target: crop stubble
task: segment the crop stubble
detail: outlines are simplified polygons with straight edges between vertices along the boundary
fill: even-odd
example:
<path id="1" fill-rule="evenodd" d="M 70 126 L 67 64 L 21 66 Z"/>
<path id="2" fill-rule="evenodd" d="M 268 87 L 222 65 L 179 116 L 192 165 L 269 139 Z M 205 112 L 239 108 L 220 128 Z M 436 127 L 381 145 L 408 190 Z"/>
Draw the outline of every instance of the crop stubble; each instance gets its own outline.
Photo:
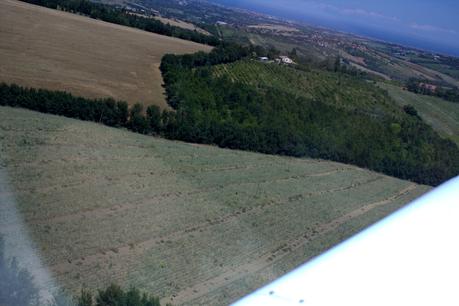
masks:
<path id="1" fill-rule="evenodd" d="M 192 42 L 155 34 L 131 28 L 108 23 L 86 17 L 11 0 L 1 0 L 0 5 L 0 82 L 13 83 L 24 86 L 57 90 L 64 90 L 80 96 L 91 98 L 104 98 L 109 97 L 126 101 L 131 104 L 139 102 L 146 105 L 155 104 L 163 108 L 167 108 L 162 85 L 162 78 L 159 67 L 162 56 L 166 53 L 180 54 L 201 51 L 209 51 L 210 47 Z"/>

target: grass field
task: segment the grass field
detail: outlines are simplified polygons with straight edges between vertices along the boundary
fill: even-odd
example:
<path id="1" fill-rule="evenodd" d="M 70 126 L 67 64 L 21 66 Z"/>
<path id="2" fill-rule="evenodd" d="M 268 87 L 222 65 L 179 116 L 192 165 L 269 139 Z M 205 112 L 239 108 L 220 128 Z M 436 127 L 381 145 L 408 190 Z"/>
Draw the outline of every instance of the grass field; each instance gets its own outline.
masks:
<path id="1" fill-rule="evenodd" d="M 459 103 L 448 102 L 440 98 L 416 94 L 403 90 L 399 87 L 385 83 L 380 83 L 379 86 L 387 90 L 397 103 L 402 106 L 410 104 L 414 106 L 419 113 L 423 120 L 429 124 L 441 135 L 449 138 L 456 142 L 459 146 Z"/>
<path id="2" fill-rule="evenodd" d="M 15 83 L 25 86 L 68 91 L 77 95 L 92 98 L 112 97 L 133 103 L 156 104 L 163 108 L 167 107 L 163 93 L 161 74 L 159 68 L 161 57 L 166 53 L 190 53 L 202 50 L 210 50 L 210 47 L 179 39 L 159 35 L 121 26 L 111 24 L 77 15 L 49 9 L 11 0 L 2 0 L 0 4 L 0 82 Z"/>
<path id="3" fill-rule="evenodd" d="M 136 134 L 91 123 L 18 109 L 0 107 L 0 170 L 6 172 L 20 212 L 46 264 L 62 287 L 77 292 L 83 284 L 93 289 L 114 281 L 124 285 L 136 285 L 161 296 L 164 302 L 193 305 L 223 305 L 244 295 L 290 270 L 427 191 L 429 187 L 421 186 L 351 166 L 327 161 L 273 156 L 170 141 Z M 7 235 L 14 227 L 9 220 L 0 217 L 0 233 Z M 10 196 L 0 188 L 0 199 Z"/>

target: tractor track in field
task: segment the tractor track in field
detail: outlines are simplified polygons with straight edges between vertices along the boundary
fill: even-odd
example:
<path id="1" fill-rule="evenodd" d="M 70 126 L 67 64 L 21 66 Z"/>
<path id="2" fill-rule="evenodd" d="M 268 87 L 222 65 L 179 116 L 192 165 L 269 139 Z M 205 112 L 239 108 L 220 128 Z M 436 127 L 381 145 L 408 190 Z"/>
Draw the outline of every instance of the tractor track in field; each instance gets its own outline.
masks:
<path id="1" fill-rule="evenodd" d="M 165 235 L 142 241 L 133 242 L 126 245 L 122 245 L 102 250 L 90 255 L 83 257 L 86 264 L 102 260 L 107 254 L 117 256 L 126 256 L 133 252 L 142 252 L 153 247 L 154 245 L 176 241 L 197 232 L 201 232 L 208 230 L 214 226 L 225 224 L 237 219 L 246 214 L 259 212 L 275 205 L 287 204 L 293 202 L 316 196 L 321 196 L 330 193 L 341 192 L 351 190 L 359 187 L 383 179 L 381 175 L 370 179 L 345 186 L 321 191 L 305 193 L 300 196 L 290 197 L 280 201 L 272 201 L 247 208 L 242 208 L 224 216 L 212 219 L 208 219 L 200 223 L 192 225 L 184 229 Z M 69 260 L 58 262 L 54 264 L 51 263 L 51 269 L 59 274 L 71 270 L 73 264 L 79 265 L 83 262 L 77 259 L 75 260 Z"/>
<path id="2" fill-rule="evenodd" d="M 115 182 L 122 182 L 126 177 L 131 176 L 139 178 L 146 178 L 152 176 L 164 177 L 166 175 L 188 175 L 192 176 L 197 173 L 207 173 L 227 171 L 248 170 L 266 168 L 270 168 L 272 164 L 266 164 L 257 166 L 251 165 L 234 165 L 222 167 L 212 167 L 193 169 L 168 170 L 160 171 L 153 171 L 149 170 L 145 171 L 136 171 L 128 173 L 124 173 L 121 175 L 114 175 L 91 176 L 91 178 L 85 177 L 80 178 L 78 181 L 71 181 L 64 184 L 61 181 L 59 184 L 49 185 L 45 187 L 33 188 L 25 188 L 23 189 L 16 187 L 14 191 L 6 192 L 0 192 L 0 198 L 3 196 L 8 196 L 12 194 L 34 194 L 39 193 L 54 192 L 56 189 L 63 190 L 80 186 L 84 183 L 91 183 L 92 186 L 104 186 L 107 180 L 112 184 Z M 49 161 L 34 162 L 30 164 L 42 165 L 47 163 L 56 162 L 49 159 Z M 310 164 L 316 164 L 321 162 L 319 161 L 314 161 L 306 163 Z M 30 165 L 26 164 L 26 168 L 30 169 Z M 349 169 L 359 169 L 350 166 Z M 21 163 L 21 167 L 23 167 L 25 163 Z M 119 159 L 113 159 L 114 162 Z M 97 182 L 102 182 L 101 184 L 97 184 Z M 96 162 L 98 160 L 91 159 Z"/>
<path id="3" fill-rule="evenodd" d="M 296 175 L 283 177 L 276 179 L 266 179 L 254 182 L 243 182 L 231 183 L 223 185 L 220 184 L 200 189 L 187 192 L 165 192 L 148 198 L 149 201 L 141 200 L 134 203 L 124 204 L 118 204 L 107 207 L 82 210 L 75 213 L 35 218 L 26 218 L 26 222 L 30 224 L 43 224 L 67 222 L 88 218 L 101 218 L 114 213 L 119 213 L 131 209 L 137 209 L 144 206 L 149 205 L 167 198 L 180 198 L 194 196 L 222 190 L 228 187 L 233 186 L 261 185 L 263 184 L 276 183 L 284 181 L 297 180 L 308 178 L 327 176 L 355 169 L 351 167 L 341 167 L 339 168 L 323 172 L 308 174 Z M 308 195 L 298 194 L 288 199 L 293 201 L 293 197 L 303 197 Z M 7 227 L 8 223 L 3 225 Z M 0 198 L 3 196 L 0 193 Z"/>
<path id="4" fill-rule="evenodd" d="M 59 184 L 49 185 L 45 187 L 33 188 L 17 188 L 13 191 L 4 192 L 0 192 L 0 198 L 13 195 L 24 194 L 34 194 L 41 193 L 45 194 L 51 192 L 53 192 L 57 189 L 61 191 L 81 186 L 81 185 L 91 183 L 91 187 L 100 187 L 105 186 L 108 181 L 112 185 L 117 182 L 123 183 L 124 179 L 130 176 L 141 178 L 147 178 L 151 176 L 159 177 L 163 177 L 166 175 L 188 175 L 192 176 L 197 173 L 207 173 L 227 171 L 248 170 L 264 168 L 270 168 L 269 164 L 266 165 L 256 166 L 249 165 L 239 166 L 229 166 L 216 168 L 212 167 L 196 169 L 168 170 L 157 172 L 149 170 L 145 171 L 136 171 L 128 173 L 124 173 L 123 175 L 114 175 L 90 176 L 92 178 L 82 177 L 76 180 L 65 183 L 61 182 Z M 157 197 L 161 197 L 161 195 L 156 196 Z"/>
<path id="5" fill-rule="evenodd" d="M 360 216 L 380 206 L 388 204 L 418 188 L 415 184 L 410 184 L 392 196 L 380 201 L 370 203 L 348 213 L 329 222 L 318 225 L 317 228 L 311 230 L 294 239 L 290 240 L 271 251 L 261 255 L 255 260 L 233 269 L 229 269 L 220 275 L 216 277 L 190 287 L 171 296 L 162 299 L 161 303 L 173 302 L 175 304 L 181 304 L 185 302 L 191 302 L 196 299 L 215 290 L 247 276 L 247 275 L 255 273 L 268 267 L 274 263 L 280 260 L 291 252 L 303 246 L 318 236 L 328 233 L 352 219 Z"/>
<path id="6" fill-rule="evenodd" d="M 0 139 L 0 170 L 7 172 L 10 188 L 0 188 L 0 203 L 8 201 L 15 204 L 32 242 L 34 250 L 57 283 L 70 294 L 77 294 L 81 287 L 102 288 L 113 282 L 125 287 L 132 286 L 155 294 L 174 304 L 225 304 L 249 292 L 262 282 L 273 279 L 334 244 L 413 199 L 430 188 L 354 166 L 330 161 L 297 158 L 223 149 L 208 145 L 197 145 L 134 134 L 96 124 L 14 108 L 2 107 L 0 112 Z M 11 245 L 21 244 L 8 213 L 13 210 L 5 206 L 7 214 L 0 215 L 0 232 L 13 237 Z M 5 133 L 1 128 L 5 125 L 18 128 Z M 62 126 L 67 128 L 63 131 L 45 131 Z"/>

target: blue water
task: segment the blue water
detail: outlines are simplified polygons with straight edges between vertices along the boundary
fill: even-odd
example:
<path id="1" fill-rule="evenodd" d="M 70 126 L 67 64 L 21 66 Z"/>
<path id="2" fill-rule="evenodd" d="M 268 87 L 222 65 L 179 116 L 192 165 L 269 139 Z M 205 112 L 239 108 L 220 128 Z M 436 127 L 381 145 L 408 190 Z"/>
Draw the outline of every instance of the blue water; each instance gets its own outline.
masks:
<path id="1" fill-rule="evenodd" d="M 354 25 L 347 23 L 324 19 L 314 16 L 306 15 L 301 12 L 295 13 L 277 8 L 271 8 L 254 4 L 250 1 L 232 0 L 211 0 L 211 2 L 222 4 L 228 6 L 237 7 L 282 18 L 303 22 L 313 26 L 321 26 L 336 30 L 350 33 L 376 39 L 403 45 L 429 51 L 456 56 L 459 56 L 459 47 L 452 46 L 446 42 L 434 42 L 404 34 L 389 32 L 391 31 L 367 27 Z"/>

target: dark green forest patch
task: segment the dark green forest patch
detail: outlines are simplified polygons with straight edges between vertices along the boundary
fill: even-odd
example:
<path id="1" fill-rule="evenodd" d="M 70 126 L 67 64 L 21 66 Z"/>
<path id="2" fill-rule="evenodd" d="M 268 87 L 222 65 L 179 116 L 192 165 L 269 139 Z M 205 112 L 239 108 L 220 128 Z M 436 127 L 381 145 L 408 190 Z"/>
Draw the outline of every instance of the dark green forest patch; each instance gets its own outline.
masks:
<path id="1" fill-rule="evenodd" d="M 167 137 L 193 142 L 214 144 L 224 147 L 300 157 L 304 156 L 328 159 L 355 165 L 424 184 L 437 185 L 459 173 L 459 150 L 453 142 L 443 139 L 417 116 L 412 116 L 394 103 L 386 93 L 368 82 L 345 74 L 309 69 L 289 68 L 272 64 L 252 63 L 248 61 L 225 61 L 233 64 L 221 66 L 212 66 L 216 61 L 204 61 L 205 54 L 182 56 L 165 55 L 162 64 L 169 104 L 176 109 L 174 124 L 167 127 L 164 131 Z"/>

